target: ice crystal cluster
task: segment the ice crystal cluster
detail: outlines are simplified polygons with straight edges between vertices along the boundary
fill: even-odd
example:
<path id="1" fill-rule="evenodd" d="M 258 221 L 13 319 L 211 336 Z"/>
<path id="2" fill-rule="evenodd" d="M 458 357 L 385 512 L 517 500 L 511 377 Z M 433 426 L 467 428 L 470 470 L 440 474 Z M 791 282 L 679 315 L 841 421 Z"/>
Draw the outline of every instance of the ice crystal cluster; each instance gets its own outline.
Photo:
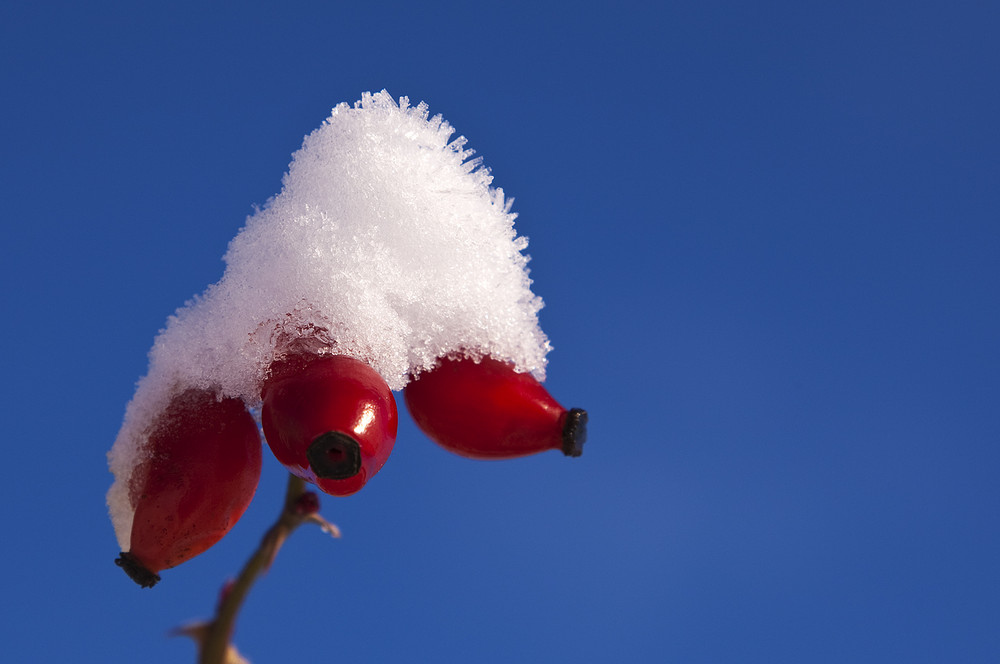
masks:
<path id="1" fill-rule="evenodd" d="M 364 94 L 359 102 L 338 105 L 324 124 L 306 137 L 283 179 L 281 192 L 252 214 L 227 249 L 223 278 L 170 317 L 151 349 L 148 373 L 139 383 L 109 457 L 116 480 L 107 497 L 121 548 L 127 551 L 132 512 L 127 489 L 130 473 L 140 460 L 151 420 L 175 390 L 186 386 L 214 388 L 221 396 L 241 397 L 251 408 L 259 405 L 261 383 L 272 360 L 293 345 L 352 356 L 370 364 L 395 391 L 403 388 L 413 375 L 431 367 L 437 358 L 453 353 L 484 354 L 507 360 L 542 380 L 549 343 L 537 324 L 542 301 L 532 294 L 526 267 L 526 239 L 515 234 L 511 201 L 500 188 L 493 188 L 490 172 L 438 114 L 430 118 L 425 103 L 413 106 L 384 92 Z"/>

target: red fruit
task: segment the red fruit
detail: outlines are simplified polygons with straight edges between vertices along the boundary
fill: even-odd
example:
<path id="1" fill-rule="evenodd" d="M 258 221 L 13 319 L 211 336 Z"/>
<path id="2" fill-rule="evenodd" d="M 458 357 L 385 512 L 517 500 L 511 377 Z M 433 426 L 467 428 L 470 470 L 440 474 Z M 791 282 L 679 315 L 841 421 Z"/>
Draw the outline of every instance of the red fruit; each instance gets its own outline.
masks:
<path id="1" fill-rule="evenodd" d="M 157 572 L 175 566 L 203 552 L 222 538 L 244 513 L 254 494 L 260 477 L 262 458 L 260 438 L 256 423 L 239 399 L 229 398 L 218 400 L 211 390 L 188 389 L 174 396 L 152 423 L 144 452 L 146 456 L 133 471 L 128 483 L 129 499 L 134 508 L 129 549 L 115 561 L 142 587 L 152 587 L 160 578 Z"/>
<path id="2" fill-rule="evenodd" d="M 512 365 L 485 356 L 479 363 L 467 358 L 445 358 L 433 370 L 422 373 L 403 390 L 406 404 L 416 423 L 427 436 L 448 450 L 469 458 L 490 459 L 518 457 L 550 449 L 560 449 L 568 456 L 580 456 L 586 437 L 587 413 L 581 409 L 567 410 L 560 405 L 537 380 L 527 373 L 517 373 Z"/>
<path id="3" fill-rule="evenodd" d="M 387 385 L 380 375 L 363 362 L 344 356 L 314 356 L 297 354 L 275 363 L 263 388 L 262 423 L 265 437 L 275 456 L 290 472 L 315 484 L 327 494 L 345 496 L 357 492 L 381 469 L 391 452 L 396 436 L 398 419 L 395 401 Z"/>

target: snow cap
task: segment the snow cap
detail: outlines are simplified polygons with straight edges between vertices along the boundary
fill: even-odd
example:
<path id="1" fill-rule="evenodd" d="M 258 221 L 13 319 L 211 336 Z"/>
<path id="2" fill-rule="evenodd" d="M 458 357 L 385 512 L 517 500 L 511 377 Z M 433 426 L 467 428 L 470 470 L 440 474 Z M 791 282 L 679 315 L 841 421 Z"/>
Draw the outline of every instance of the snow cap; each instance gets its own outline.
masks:
<path id="1" fill-rule="evenodd" d="M 127 487 L 132 470 L 141 459 L 150 421 L 176 391 L 185 387 L 213 388 L 222 396 L 240 397 L 252 409 L 260 404 L 260 385 L 272 360 L 292 346 L 351 356 L 370 364 L 395 391 L 442 356 L 459 353 L 476 358 L 488 354 L 542 380 L 550 346 L 537 321 L 542 301 L 531 293 L 525 254 L 527 239 L 516 236 L 511 203 L 478 158 L 440 115 L 429 117 L 426 103 L 410 106 L 407 96 L 395 101 L 384 89 L 350 105 L 341 102 L 318 129 L 306 136 L 283 179 L 282 191 L 253 213 L 228 247 L 224 277 L 172 315 L 151 348 L 149 372 L 139 383 L 108 459 L 116 480 L 107 497 L 121 548 L 127 552 L 133 511 Z"/>

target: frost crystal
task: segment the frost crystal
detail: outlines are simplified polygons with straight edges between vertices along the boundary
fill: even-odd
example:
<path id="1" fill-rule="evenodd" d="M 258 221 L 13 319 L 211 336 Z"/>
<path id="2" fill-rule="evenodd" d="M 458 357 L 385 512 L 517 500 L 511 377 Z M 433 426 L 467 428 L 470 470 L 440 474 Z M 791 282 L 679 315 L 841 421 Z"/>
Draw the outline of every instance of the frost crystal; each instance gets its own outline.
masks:
<path id="1" fill-rule="evenodd" d="M 126 484 L 141 455 L 148 424 L 178 386 L 215 388 L 222 395 L 242 398 L 251 408 L 260 404 L 259 386 L 271 360 L 290 345 L 305 345 L 318 351 L 349 355 L 369 363 L 395 391 L 403 388 L 413 375 L 433 366 L 435 359 L 450 353 L 489 354 L 543 379 L 548 342 L 536 319 L 543 302 L 532 294 L 523 253 L 528 241 L 515 235 L 511 205 L 501 189 L 491 187 L 492 177 L 461 136 L 450 141 L 454 129 L 438 115 L 429 118 L 425 103 L 412 107 L 405 96 L 397 104 L 387 92 L 366 93 L 352 106 L 342 102 L 294 155 L 280 192 L 251 216 L 227 249 L 224 277 L 173 315 L 151 348 L 149 372 L 140 382 L 109 458 L 116 480 L 107 497 L 121 548 L 127 552 L 132 511 Z"/>

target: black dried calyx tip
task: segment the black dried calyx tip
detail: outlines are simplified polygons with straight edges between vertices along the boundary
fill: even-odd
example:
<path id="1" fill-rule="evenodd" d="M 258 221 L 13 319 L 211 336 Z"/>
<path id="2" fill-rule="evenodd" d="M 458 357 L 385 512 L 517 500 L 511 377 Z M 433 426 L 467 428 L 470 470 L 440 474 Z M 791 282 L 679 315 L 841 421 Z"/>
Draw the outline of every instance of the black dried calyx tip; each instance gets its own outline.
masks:
<path id="1" fill-rule="evenodd" d="M 344 433 L 336 431 L 331 431 L 320 435 L 311 443 L 306 453 L 307 459 L 313 472 L 320 478 L 337 480 L 346 479 L 354 476 L 360 471 L 362 464 L 360 445 L 354 438 Z"/>
<path id="2" fill-rule="evenodd" d="M 587 436 L 586 426 L 588 421 L 588 416 L 585 410 L 577 408 L 573 408 L 567 414 L 562 433 L 562 451 L 566 456 L 575 457 L 581 456 Z"/>
<path id="3" fill-rule="evenodd" d="M 115 560 L 115 564 L 122 568 L 130 578 L 143 588 L 151 588 L 162 578 L 157 574 L 147 569 L 133 554 L 126 552 L 122 552 L 119 557 Z"/>

